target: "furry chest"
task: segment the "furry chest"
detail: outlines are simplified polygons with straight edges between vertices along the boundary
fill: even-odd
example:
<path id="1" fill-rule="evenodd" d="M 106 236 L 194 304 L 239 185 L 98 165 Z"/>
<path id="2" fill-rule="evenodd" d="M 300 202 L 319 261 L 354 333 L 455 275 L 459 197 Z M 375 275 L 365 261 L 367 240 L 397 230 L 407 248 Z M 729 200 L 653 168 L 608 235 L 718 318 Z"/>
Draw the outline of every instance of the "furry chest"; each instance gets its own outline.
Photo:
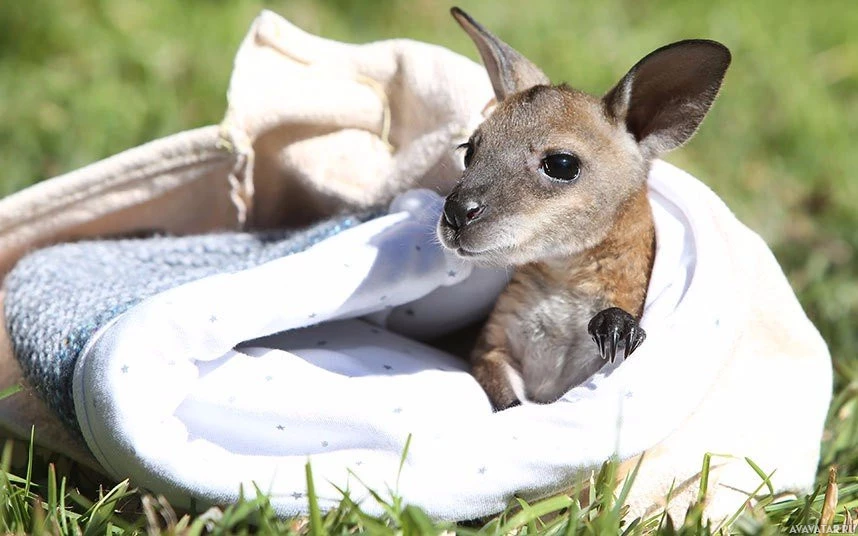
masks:
<path id="1" fill-rule="evenodd" d="M 603 363 L 592 340 L 587 333 L 587 324 L 599 305 L 595 299 L 559 290 L 553 293 L 531 294 L 530 299 L 518 304 L 513 314 L 504 315 L 502 321 L 503 329 L 513 363 L 521 374 L 528 399 L 537 402 L 550 402 L 558 398 L 571 387 L 583 381 L 601 367 Z"/>

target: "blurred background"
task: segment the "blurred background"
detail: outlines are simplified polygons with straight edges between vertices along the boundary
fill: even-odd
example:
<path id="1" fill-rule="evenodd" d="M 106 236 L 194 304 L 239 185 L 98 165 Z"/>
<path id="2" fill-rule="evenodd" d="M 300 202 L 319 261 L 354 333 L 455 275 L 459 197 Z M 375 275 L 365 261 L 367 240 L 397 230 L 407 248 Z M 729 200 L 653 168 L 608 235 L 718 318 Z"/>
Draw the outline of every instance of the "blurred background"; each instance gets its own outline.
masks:
<path id="1" fill-rule="evenodd" d="M 684 38 L 705 37 L 723 41 L 733 52 L 733 63 L 716 106 L 691 144 L 667 157 L 712 187 L 744 222 L 770 243 L 807 311 L 830 344 L 837 369 L 837 398 L 830 420 L 823 463 L 837 460 L 854 472 L 858 463 L 858 257 L 858 74 L 858 3 L 854 0 L 797 1 L 769 0 L 722 0 L 717 2 L 620 0 L 498 2 L 486 0 L 461 0 L 460 6 L 538 64 L 552 78 L 594 93 L 603 93 L 641 57 L 661 45 Z M 350 43 L 404 37 L 441 44 L 477 60 L 475 48 L 448 14 L 449 4 L 427 0 L 349 1 L 345 0 L 233 1 L 119 0 L 5 0 L 0 7 L 0 196 L 164 135 L 221 121 L 233 54 L 256 13 L 266 6 L 313 33 Z M 790 411 L 787 406 L 758 411 Z"/>

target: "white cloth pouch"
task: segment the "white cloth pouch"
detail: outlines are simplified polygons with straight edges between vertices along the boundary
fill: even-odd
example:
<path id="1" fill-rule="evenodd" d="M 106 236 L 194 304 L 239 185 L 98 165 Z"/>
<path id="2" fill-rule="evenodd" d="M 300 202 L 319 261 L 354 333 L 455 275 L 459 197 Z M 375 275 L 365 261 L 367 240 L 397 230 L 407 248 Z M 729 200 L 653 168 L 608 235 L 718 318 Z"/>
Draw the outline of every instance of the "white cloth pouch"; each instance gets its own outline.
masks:
<path id="1" fill-rule="evenodd" d="M 366 493 L 395 491 L 439 519 L 468 519 L 499 512 L 516 496 L 532 499 L 569 488 L 615 454 L 629 467 L 645 454 L 629 503 L 631 516 L 659 510 L 670 487 L 677 483 L 669 510 L 680 518 L 695 493 L 704 453 L 735 455 L 715 458 L 709 478 L 708 515 L 721 518 L 738 508 L 761 483 L 745 456 L 770 473 L 777 492 L 804 492 L 814 483 L 821 433 L 831 393 L 831 366 L 827 348 L 800 307 L 774 257 L 759 237 L 742 225 L 707 187 L 671 165 L 657 161 L 649 176 L 658 247 L 643 320 L 649 338 L 628 362 L 607 367 L 551 405 L 526 405 L 495 414 L 461 358 L 423 343 L 483 319 L 506 282 L 507 271 L 475 268 L 444 253 L 433 236 L 443 197 L 421 186 L 444 192 L 460 166 L 448 160 L 450 147 L 478 123 L 491 92 L 485 74 L 477 65 L 438 47 L 406 41 L 347 46 L 309 36 L 267 11 L 258 18 L 238 54 L 225 125 L 178 135 L 37 186 L 1 202 L 16 215 L 0 222 L 0 265 L 11 266 L 27 248 L 71 239 L 154 227 L 178 234 L 235 227 L 270 228 L 324 219 L 309 231 L 283 236 L 257 232 L 69 244 L 34 253 L 21 261 L 6 281 L 6 322 L 12 341 L 50 315 L 50 305 L 34 305 L 33 280 L 55 278 L 47 304 L 72 288 L 76 299 L 88 291 L 66 280 L 99 259 L 105 280 L 122 280 L 129 266 L 152 261 L 152 245 L 183 252 L 167 284 L 89 326 L 82 352 L 64 365 L 65 398 L 41 391 L 93 454 L 90 463 L 184 504 L 229 502 L 254 485 L 272 494 L 272 504 L 284 516 L 306 511 L 304 464 L 311 460 L 322 507 L 334 507 L 345 487 L 371 511 L 381 511 Z M 39 418 L 48 424 L 48 443 L 87 459 L 36 401 L 0 405 L 0 420 L 13 431 Z M 208 267 L 220 249 L 204 245 L 214 239 L 237 246 L 228 258 L 253 251 L 253 259 L 191 278 L 196 259 Z M 339 176 L 326 165 L 330 149 L 352 160 L 367 176 Z M 24 369 L 51 371 L 57 356 L 36 352 Z M 4 350 L 4 383 L 21 376 L 10 351 Z M 398 163 L 417 156 L 425 163 L 407 175 Z M 794 409 L 789 414 L 765 409 L 786 399 Z M 260 73 L 280 79 L 251 92 Z M 332 77 L 355 82 L 333 95 Z M 376 215 L 360 211 L 389 204 Z M 62 194 L 75 191 L 75 199 L 59 201 Z M 326 217 L 346 209 L 355 215 Z"/>

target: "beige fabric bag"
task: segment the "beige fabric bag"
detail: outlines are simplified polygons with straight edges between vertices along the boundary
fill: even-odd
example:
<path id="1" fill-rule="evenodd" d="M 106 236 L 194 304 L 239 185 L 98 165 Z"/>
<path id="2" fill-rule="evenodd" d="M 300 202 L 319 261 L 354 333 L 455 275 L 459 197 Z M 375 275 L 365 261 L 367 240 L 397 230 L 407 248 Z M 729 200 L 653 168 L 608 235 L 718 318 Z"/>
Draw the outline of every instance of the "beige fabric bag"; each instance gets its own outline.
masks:
<path id="1" fill-rule="evenodd" d="M 357 46 L 334 42 L 306 34 L 271 12 L 260 14 L 237 53 L 224 123 L 169 136 L 37 185 L 0 201 L 0 278 L 24 253 L 40 246 L 83 238 L 159 230 L 177 234 L 199 233 L 218 229 L 261 228 L 299 225 L 345 209 L 363 208 L 385 203 L 397 193 L 418 186 L 445 192 L 457 179 L 462 167 L 451 148 L 465 140 L 490 109 L 492 90 L 482 67 L 441 47 L 405 40 L 386 41 Z M 762 445 L 754 451 L 776 453 L 783 438 L 768 427 L 783 425 L 774 419 L 764 426 L 751 416 L 739 420 L 736 413 L 763 401 L 789 399 L 795 378 L 804 378 L 814 387 L 805 393 L 811 400 L 814 429 L 793 447 L 775 456 L 773 463 L 800 466 L 794 482 L 783 481 L 782 489 L 801 489 L 807 486 L 806 468 L 816 465 L 821 421 L 830 395 L 831 372 L 827 349 L 782 280 L 771 280 L 769 264 L 757 271 L 748 269 L 748 286 L 768 298 L 759 304 L 740 351 L 732 356 L 711 393 L 683 427 L 647 453 L 630 501 L 634 516 L 659 508 L 674 479 L 678 487 L 670 511 L 679 518 L 695 496 L 703 452 L 716 449 L 744 450 L 750 437 Z M 0 402 L 0 425 L 23 438 L 35 424 L 37 442 L 93 466 L 98 465 L 83 446 L 70 436 L 30 389 Z M 744 461 L 718 459 L 710 481 L 709 514 L 718 518 L 728 514 L 746 498 L 739 490 L 754 486 Z M 0 331 L 0 390 L 23 380 L 4 331 Z M 777 340 L 782 352 L 755 351 Z M 748 241 L 735 247 L 759 250 L 762 245 Z M 760 383 L 773 385 L 770 393 L 759 393 Z M 781 313 L 780 319 L 765 320 L 774 309 Z M 783 321 L 796 329 L 782 334 Z M 625 462 L 628 471 L 637 458 Z"/>
<path id="2" fill-rule="evenodd" d="M 0 201 L 0 278 L 8 272 L 25 252 L 45 245 L 84 238 L 161 231 L 182 235 L 222 229 L 265 228 L 300 225 L 348 208 L 359 209 L 387 203 L 399 192 L 418 186 L 444 191 L 455 181 L 461 169 L 452 147 L 465 140 L 480 121 L 493 92 L 481 66 L 444 48 L 407 40 L 395 40 L 359 45 L 342 44 L 307 34 L 273 13 L 265 11 L 256 19 L 237 53 L 228 95 L 228 109 L 221 125 L 200 128 L 160 139 L 21 191 Z M 18 436 L 29 437 L 30 426 L 35 423 L 37 442 L 94 465 L 85 447 L 70 437 L 30 389 L 0 402 L 0 424 Z M 21 373 L 4 332 L 0 332 L 0 389 L 21 381 Z"/>

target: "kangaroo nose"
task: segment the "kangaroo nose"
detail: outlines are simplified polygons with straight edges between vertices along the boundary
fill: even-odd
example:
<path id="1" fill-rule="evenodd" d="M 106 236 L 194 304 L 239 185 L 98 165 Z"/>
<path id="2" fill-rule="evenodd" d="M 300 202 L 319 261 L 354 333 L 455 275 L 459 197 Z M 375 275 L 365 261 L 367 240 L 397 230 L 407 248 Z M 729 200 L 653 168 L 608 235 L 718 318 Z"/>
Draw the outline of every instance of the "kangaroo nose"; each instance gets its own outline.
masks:
<path id="1" fill-rule="evenodd" d="M 444 217 L 447 223 L 453 228 L 458 229 L 476 221 L 481 217 L 486 206 L 472 200 L 461 202 L 454 196 L 447 197 L 444 207 Z"/>

